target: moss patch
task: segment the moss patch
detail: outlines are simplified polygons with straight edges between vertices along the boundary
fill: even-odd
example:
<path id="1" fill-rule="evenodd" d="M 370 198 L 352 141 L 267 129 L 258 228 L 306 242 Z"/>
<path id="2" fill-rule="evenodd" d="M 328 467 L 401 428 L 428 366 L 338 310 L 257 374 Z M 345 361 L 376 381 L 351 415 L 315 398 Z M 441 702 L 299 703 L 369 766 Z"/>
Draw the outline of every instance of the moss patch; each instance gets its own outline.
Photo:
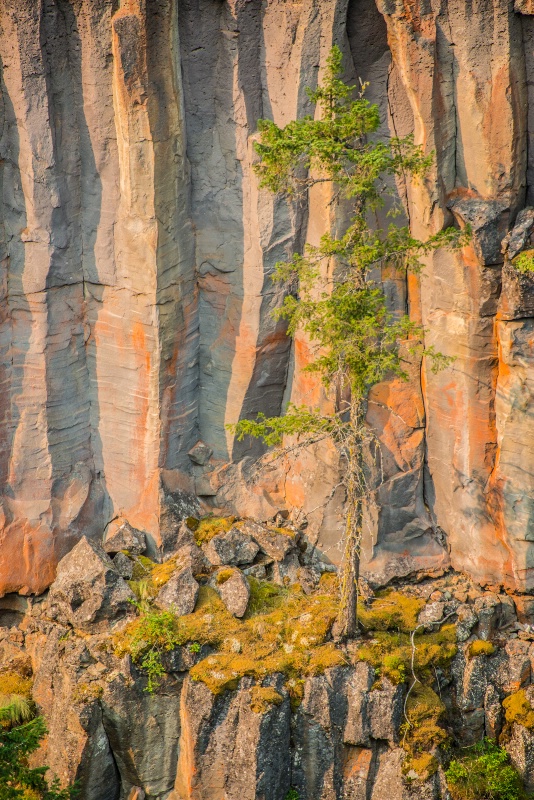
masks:
<path id="1" fill-rule="evenodd" d="M 20 724 L 29 720 L 34 716 L 34 704 L 32 700 L 32 689 L 33 683 L 31 679 L 23 676 L 13 671 L 7 671 L 0 674 L 0 709 L 3 713 L 0 725 L 5 728 Z"/>
<path id="2" fill-rule="evenodd" d="M 368 662 L 374 667 L 378 677 L 385 676 L 394 684 L 404 683 L 410 673 L 412 653 L 410 638 L 407 633 L 395 633 L 378 631 L 372 639 L 364 642 L 357 652 L 356 656 L 358 660 Z M 431 634 L 419 633 L 414 636 L 415 650 L 414 666 L 417 675 L 421 680 L 432 679 L 434 667 L 447 668 L 457 652 L 456 637 L 456 630 L 454 625 L 446 625 L 440 630 Z"/>
<path id="3" fill-rule="evenodd" d="M 196 543 L 200 546 L 212 540 L 217 534 L 228 532 L 236 521 L 236 517 L 217 517 L 209 516 L 201 519 L 198 524 L 194 532 Z"/>
<path id="4" fill-rule="evenodd" d="M 82 683 L 78 684 L 74 693 L 73 694 L 73 701 L 82 704 L 87 704 L 102 697 L 104 690 L 103 686 L 95 682 L 87 683 Z"/>
<path id="5" fill-rule="evenodd" d="M 179 558 L 173 557 L 162 563 L 157 563 L 144 556 L 138 556 L 135 560 L 133 569 L 132 580 L 127 582 L 139 601 L 148 601 L 154 599 L 160 590 L 169 580 L 175 571 L 180 568 L 180 563 Z"/>
<path id="6" fill-rule="evenodd" d="M 369 607 L 359 602 L 358 611 L 359 620 L 366 631 L 389 631 L 393 630 L 408 633 L 417 627 L 418 616 L 425 605 L 424 600 L 407 596 L 396 591 L 386 590 L 378 594 Z"/>
<path id="7" fill-rule="evenodd" d="M 437 759 L 433 756 L 433 751 L 447 740 L 448 736 L 445 730 L 440 726 L 439 722 L 445 711 L 445 707 L 438 696 L 431 687 L 418 683 L 413 687 L 406 704 L 406 715 L 408 720 L 401 728 L 403 747 L 408 754 L 403 766 L 405 773 L 414 770 L 421 779 L 426 779 L 436 771 L 438 766 Z"/>
<path id="8" fill-rule="evenodd" d="M 273 705 L 276 706 L 280 705 L 283 701 L 283 696 L 272 687 L 254 686 L 251 690 L 251 709 L 256 713 L 262 714 L 269 710 Z"/>
<path id="9" fill-rule="evenodd" d="M 222 585 L 228 581 L 234 574 L 236 570 L 229 568 L 225 569 L 222 569 L 217 572 L 216 577 L 216 581 L 217 585 Z"/>
<path id="10" fill-rule="evenodd" d="M 468 656 L 472 658 L 483 655 L 490 656 L 495 652 L 495 646 L 490 642 L 483 640 L 476 640 L 471 642 L 468 648 Z"/>
<path id="11" fill-rule="evenodd" d="M 527 697 L 525 690 L 522 689 L 517 692 L 507 697 L 503 700 L 503 706 L 505 710 L 505 718 L 508 723 L 517 723 L 530 730 L 534 729 L 534 711 Z"/>
<path id="12" fill-rule="evenodd" d="M 229 613 L 215 590 L 207 586 L 201 587 L 194 613 L 178 618 L 169 613 L 144 612 L 114 638 L 114 649 L 119 656 L 129 652 L 134 660 L 147 670 L 152 670 L 155 685 L 162 672 L 156 673 L 154 660 L 158 654 L 178 646 L 193 643 L 209 645 L 217 651 L 194 666 L 190 672 L 192 679 L 202 681 L 216 694 L 235 688 L 242 676 L 249 675 L 260 681 L 269 675 L 281 672 L 292 684 L 287 686 L 293 699 L 299 695 L 298 680 L 307 675 L 319 674 L 331 667 L 347 663 L 344 654 L 327 641 L 337 613 L 338 603 L 336 596 L 319 593 L 306 596 L 297 585 L 288 590 L 250 577 L 251 594 L 249 607 L 244 618 L 239 620 Z"/>
<path id="13" fill-rule="evenodd" d="M 30 699 L 32 695 L 32 687 L 33 683 L 30 678 L 23 677 L 18 673 L 11 671 L 0 673 L 0 695 L 4 696 L 17 695 L 25 698 Z"/>

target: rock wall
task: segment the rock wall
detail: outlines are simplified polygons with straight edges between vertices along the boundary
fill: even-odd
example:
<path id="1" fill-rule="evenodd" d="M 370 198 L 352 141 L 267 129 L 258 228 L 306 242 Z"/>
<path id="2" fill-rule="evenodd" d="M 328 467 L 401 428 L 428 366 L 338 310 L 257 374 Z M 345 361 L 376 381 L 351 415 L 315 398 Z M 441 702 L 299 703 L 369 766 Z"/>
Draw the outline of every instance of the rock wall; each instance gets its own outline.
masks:
<path id="1" fill-rule="evenodd" d="M 231 636 L 218 642 L 224 657 L 233 654 L 236 679 L 223 685 L 216 664 L 195 675 L 198 664 L 209 665 L 218 649 L 208 643 L 162 648 L 164 672 L 155 691 L 147 692 L 147 674 L 121 646 L 136 612 L 125 599 L 131 591 L 116 571 L 120 563 L 116 555 L 113 561 L 98 547 L 84 539 L 62 561 L 47 598 L 29 599 L 13 596 L 0 601 L 0 685 L 18 675 L 33 680 L 32 697 L 40 714 L 44 713 L 49 731 L 34 761 L 47 764 L 66 786 L 77 780 L 82 800 L 287 800 L 291 790 L 302 800 L 450 800 L 444 772 L 451 757 L 465 756 L 465 748 L 488 735 L 505 747 L 527 790 L 534 788 L 534 742 L 532 711 L 534 700 L 534 604 L 531 598 L 483 591 L 467 578 L 451 573 L 439 580 L 401 585 L 389 598 L 370 599 L 366 612 L 380 624 L 338 651 L 337 665 L 296 674 L 292 671 L 254 676 Z M 415 663 L 403 615 L 410 606 L 416 608 Z M 380 665 L 364 661 L 358 649 L 364 648 L 368 658 L 379 639 L 392 650 L 383 650 Z M 265 632 L 269 625 L 269 608 L 254 609 L 250 618 Z M 294 618 L 290 626 L 296 647 L 314 648 L 312 637 L 303 644 Z M 420 735 L 418 750 L 410 751 L 407 719 Z M 408 703 L 411 662 L 420 681 Z M 398 618 L 389 608 L 403 596 Z M 206 615 L 204 606 L 182 622 Z M 321 586 L 308 597 L 320 602 Z M 431 639 L 441 629 L 443 639 Z M 388 619 L 393 630 L 383 630 Z"/>
<path id="2" fill-rule="evenodd" d="M 342 505 L 335 454 L 324 448 L 256 474 L 253 461 L 263 452 L 258 443 L 236 443 L 225 426 L 257 412 L 278 413 L 286 401 L 323 403 L 322 390 L 301 368 L 310 360 L 309 343 L 299 336 L 293 346 L 270 314 L 283 298 L 270 279 L 275 263 L 316 239 L 335 222 L 324 191 L 313 191 L 306 206 L 294 206 L 259 189 L 252 169 L 257 118 L 270 117 L 280 124 L 311 110 L 304 87 L 315 85 L 333 42 L 344 49 L 347 76 L 370 81 L 369 97 L 382 108 L 383 133 L 414 134 L 416 142 L 435 154 L 435 166 L 425 182 L 398 186 L 412 230 L 422 238 L 448 224 L 472 224 L 472 245 L 460 253 L 436 253 L 420 277 L 404 282 L 385 271 L 382 277 L 392 304 L 425 321 L 430 343 L 456 360 L 438 375 L 414 363 L 409 384 L 383 383 L 370 396 L 369 421 L 381 438 L 384 482 L 377 490 L 378 508 L 370 517 L 364 557 L 375 580 L 452 563 L 481 581 L 529 591 L 532 587 L 532 467 L 529 447 L 533 310 L 530 285 L 520 285 L 511 261 L 505 265 L 500 245 L 520 210 L 532 202 L 532 76 L 534 72 L 534 11 L 529 3 L 509 0 L 417 0 L 179 0 L 4 0 L 0 13 L 0 261 L 0 490 L 1 494 L 0 591 L 40 592 L 52 581 L 57 561 L 83 533 L 99 538 L 110 521 L 120 516 L 148 534 L 153 552 L 163 546 L 169 519 L 199 499 L 203 511 L 220 509 L 267 518 L 281 509 L 308 521 L 309 532 L 333 560 L 338 560 Z"/>

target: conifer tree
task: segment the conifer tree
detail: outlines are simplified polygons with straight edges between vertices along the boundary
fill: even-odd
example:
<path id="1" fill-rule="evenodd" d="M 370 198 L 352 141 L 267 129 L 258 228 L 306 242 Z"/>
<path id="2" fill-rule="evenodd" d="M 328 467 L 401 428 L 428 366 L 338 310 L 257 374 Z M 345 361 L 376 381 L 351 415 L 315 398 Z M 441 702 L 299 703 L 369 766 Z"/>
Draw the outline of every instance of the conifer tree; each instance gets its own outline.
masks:
<path id="1" fill-rule="evenodd" d="M 424 154 L 410 136 L 382 141 L 376 136 L 380 123 L 378 107 L 366 100 L 364 84 L 359 91 L 341 80 L 342 54 L 337 46 L 330 52 L 322 85 L 307 92 L 318 113 L 291 122 L 282 129 L 270 120 L 259 120 L 259 139 L 255 146 L 260 159 L 255 168 L 262 187 L 297 200 L 320 182 L 332 185 L 334 203 L 349 205 L 352 217 L 343 235 L 324 234 L 318 246 L 307 245 L 305 252 L 276 265 L 274 280 L 284 283 L 288 291 L 277 315 L 287 320 L 289 336 L 303 330 L 315 347 L 315 357 L 305 369 L 318 374 L 334 402 L 334 413 L 290 404 L 282 416 L 268 418 L 260 413 L 255 420 L 243 420 L 231 428 L 240 440 L 249 435 L 260 438 L 268 445 L 281 446 L 288 436 L 304 447 L 328 437 L 339 453 L 346 496 L 345 548 L 338 632 L 341 639 L 357 635 L 357 602 L 360 556 L 365 498 L 369 496 L 366 478 L 365 455 L 374 436 L 366 422 L 366 401 L 370 387 L 393 375 L 407 380 L 405 355 L 418 351 L 431 359 L 433 371 L 442 368 L 448 360 L 431 348 L 424 350 L 422 328 L 405 314 L 395 314 L 388 308 L 382 285 L 371 277 L 386 265 L 403 273 L 422 269 L 422 259 L 438 247 L 461 247 L 469 234 L 449 227 L 423 242 L 413 237 L 408 227 L 391 222 L 385 231 L 368 225 L 373 212 L 384 205 L 386 195 L 393 195 L 392 182 L 398 175 L 421 181 L 432 164 L 433 156 Z M 333 267 L 334 282 L 327 287 L 321 277 L 327 262 Z M 400 210 L 393 200 L 390 214 L 393 218 Z"/>

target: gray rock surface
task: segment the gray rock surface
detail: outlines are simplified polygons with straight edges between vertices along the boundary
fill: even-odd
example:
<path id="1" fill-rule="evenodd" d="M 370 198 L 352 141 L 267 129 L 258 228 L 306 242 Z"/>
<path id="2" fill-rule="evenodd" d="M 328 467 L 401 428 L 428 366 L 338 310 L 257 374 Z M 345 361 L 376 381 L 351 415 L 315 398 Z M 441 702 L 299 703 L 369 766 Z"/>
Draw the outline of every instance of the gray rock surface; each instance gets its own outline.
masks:
<path id="1" fill-rule="evenodd" d="M 160 608 L 166 610 L 171 610 L 179 616 L 189 614 L 194 611 L 199 591 L 199 585 L 195 579 L 192 572 L 191 565 L 176 569 L 177 570 L 159 592 L 155 599 L 155 604 Z"/>
<path id="2" fill-rule="evenodd" d="M 127 551 L 133 555 L 139 555 L 145 553 L 147 545 L 145 533 L 132 527 L 127 520 L 118 520 L 110 523 L 106 529 L 103 544 L 103 549 L 109 554 L 115 554 L 121 551 Z"/>
<path id="3" fill-rule="evenodd" d="M 219 583 L 216 575 L 215 580 L 215 586 L 222 600 L 229 612 L 238 618 L 243 617 L 247 609 L 250 596 L 250 586 L 244 574 L 240 570 L 236 569 L 232 571 L 232 575 Z"/>
<path id="4" fill-rule="evenodd" d="M 260 548 L 258 544 L 248 535 L 237 528 L 233 526 L 228 532 L 219 534 L 212 538 L 210 542 L 204 546 L 204 552 L 209 561 L 215 566 L 226 565 L 238 566 L 252 563 Z"/>
<path id="5" fill-rule="evenodd" d="M 114 567 L 121 577 L 122 577 L 126 580 L 131 580 L 133 572 L 134 564 L 132 560 L 122 552 L 118 552 L 112 560 Z"/>
<path id="6" fill-rule="evenodd" d="M 109 623 L 131 611 L 130 600 L 134 600 L 134 595 L 124 580 L 115 569 L 111 560 L 99 545 L 83 537 L 71 552 L 66 555 L 59 564 L 56 579 L 48 595 L 48 606 L 50 616 L 64 623 L 83 629 L 88 629 L 95 625 L 103 625 L 107 627 Z"/>

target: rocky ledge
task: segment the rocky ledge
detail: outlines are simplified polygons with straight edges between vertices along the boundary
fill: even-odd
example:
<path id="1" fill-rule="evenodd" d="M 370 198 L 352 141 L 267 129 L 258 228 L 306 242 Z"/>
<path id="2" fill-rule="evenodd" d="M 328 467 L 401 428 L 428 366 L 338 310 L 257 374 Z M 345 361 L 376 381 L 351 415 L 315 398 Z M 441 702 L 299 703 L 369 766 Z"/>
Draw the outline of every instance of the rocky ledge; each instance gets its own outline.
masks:
<path id="1" fill-rule="evenodd" d="M 102 546 L 84 538 L 60 563 L 57 576 L 48 593 L 32 599 L 6 595 L 0 602 L 0 693 L 3 703 L 22 693 L 45 718 L 50 732 L 37 756 L 66 784 L 78 779 L 83 800 L 287 800 L 397 800 L 450 798 L 446 770 L 455 753 L 487 737 L 497 742 L 528 791 L 534 789 L 534 598 L 481 589 L 461 574 L 451 572 L 383 588 L 364 586 L 359 611 L 362 637 L 341 647 L 330 635 L 337 611 L 337 578 L 333 567 L 306 542 L 305 534 L 281 519 L 271 525 L 214 517 L 184 522 L 178 532 L 175 550 L 161 564 L 146 557 L 144 535 L 119 520 L 108 532 Z"/>

